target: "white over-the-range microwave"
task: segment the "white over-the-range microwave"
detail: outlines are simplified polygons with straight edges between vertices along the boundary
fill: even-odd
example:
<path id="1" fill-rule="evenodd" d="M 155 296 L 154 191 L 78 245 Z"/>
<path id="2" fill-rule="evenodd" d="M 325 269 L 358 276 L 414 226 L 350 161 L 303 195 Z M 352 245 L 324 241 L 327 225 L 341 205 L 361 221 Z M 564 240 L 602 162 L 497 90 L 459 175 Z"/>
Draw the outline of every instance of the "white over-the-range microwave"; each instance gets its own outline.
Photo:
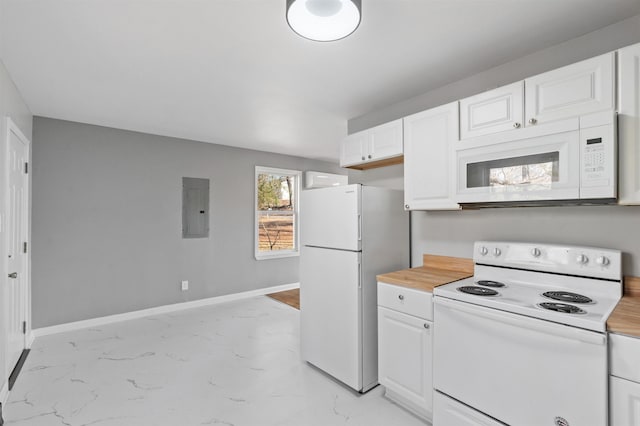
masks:
<path id="1" fill-rule="evenodd" d="M 455 145 L 456 199 L 459 204 L 479 207 L 486 203 L 509 205 L 580 203 L 614 203 L 617 196 L 617 116 L 615 111 L 606 111 L 491 135 L 460 141 Z"/>

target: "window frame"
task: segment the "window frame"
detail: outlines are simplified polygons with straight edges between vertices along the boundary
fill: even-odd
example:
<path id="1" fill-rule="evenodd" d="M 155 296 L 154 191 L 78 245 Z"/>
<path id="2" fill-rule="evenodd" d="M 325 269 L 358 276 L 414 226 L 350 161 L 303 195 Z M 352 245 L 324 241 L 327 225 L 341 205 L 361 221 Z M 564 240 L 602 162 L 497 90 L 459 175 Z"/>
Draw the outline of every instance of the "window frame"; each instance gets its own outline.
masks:
<path id="1" fill-rule="evenodd" d="M 254 183 L 254 256 L 256 260 L 265 260 L 292 257 L 296 257 L 300 255 L 300 243 L 299 232 L 300 228 L 299 219 L 299 206 L 302 181 L 302 171 L 262 166 L 255 166 Z M 294 186 L 294 204 L 292 213 L 294 226 L 293 232 L 294 236 L 293 240 L 295 249 L 291 250 L 259 251 L 259 221 L 258 198 L 258 176 L 261 174 L 292 175 L 296 177 L 296 183 Z"/>

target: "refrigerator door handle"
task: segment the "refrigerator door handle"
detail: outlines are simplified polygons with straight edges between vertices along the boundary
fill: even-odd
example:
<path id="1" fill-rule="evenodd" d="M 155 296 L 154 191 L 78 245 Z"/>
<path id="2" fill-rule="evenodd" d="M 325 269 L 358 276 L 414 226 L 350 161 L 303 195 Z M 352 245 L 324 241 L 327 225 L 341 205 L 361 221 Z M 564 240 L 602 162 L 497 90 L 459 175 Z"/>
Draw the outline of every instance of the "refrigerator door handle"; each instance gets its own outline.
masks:
<path id="1" fill-rule="evenodd" d="M 361 241 L 362 239 L 362 217 L 359 213 L 358 218 L 358 241 Z"/>

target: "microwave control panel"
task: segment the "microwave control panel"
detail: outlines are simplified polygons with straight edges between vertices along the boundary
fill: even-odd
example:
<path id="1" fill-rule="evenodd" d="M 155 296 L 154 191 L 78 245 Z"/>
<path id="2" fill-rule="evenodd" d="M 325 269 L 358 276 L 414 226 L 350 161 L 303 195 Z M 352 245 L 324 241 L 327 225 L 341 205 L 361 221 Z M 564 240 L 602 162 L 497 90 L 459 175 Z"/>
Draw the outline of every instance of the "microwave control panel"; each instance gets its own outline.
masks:
<path id="1" fill-rule="evenodd" d="M 617 196 L 616 185 L 616 147 L 615 126 L 609 124 L 580 130 L 581 147 L 580 198 L 584 199 L 595 198 L 614 198 Z"/>
<path id="2" fill-rule="evenodd" d="M 597 179 L 606 178 L 605 173 L 605 148 L 601 137 L 597 137 L 599 138 L 587 139 L 586 144 L 584 158 L 584 169 L 587 179 Z"/>

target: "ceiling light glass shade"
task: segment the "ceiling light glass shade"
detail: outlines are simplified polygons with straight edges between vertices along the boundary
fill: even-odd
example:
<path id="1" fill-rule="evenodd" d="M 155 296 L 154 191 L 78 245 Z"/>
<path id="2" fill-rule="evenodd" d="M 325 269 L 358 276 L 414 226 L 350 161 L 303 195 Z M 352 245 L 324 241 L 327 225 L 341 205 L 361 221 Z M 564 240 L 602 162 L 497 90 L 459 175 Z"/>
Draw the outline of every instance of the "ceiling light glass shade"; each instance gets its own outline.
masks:
<path id="1" fill-rule="evenodd" d="M 361 0 L 287 0 L 286 16 L 289 25 L 296 33 L 305 38 L 317 41 L 331 41 L 338 40 L 347 36 L 354 32 L 360 24 L 361 16 Z"/>

